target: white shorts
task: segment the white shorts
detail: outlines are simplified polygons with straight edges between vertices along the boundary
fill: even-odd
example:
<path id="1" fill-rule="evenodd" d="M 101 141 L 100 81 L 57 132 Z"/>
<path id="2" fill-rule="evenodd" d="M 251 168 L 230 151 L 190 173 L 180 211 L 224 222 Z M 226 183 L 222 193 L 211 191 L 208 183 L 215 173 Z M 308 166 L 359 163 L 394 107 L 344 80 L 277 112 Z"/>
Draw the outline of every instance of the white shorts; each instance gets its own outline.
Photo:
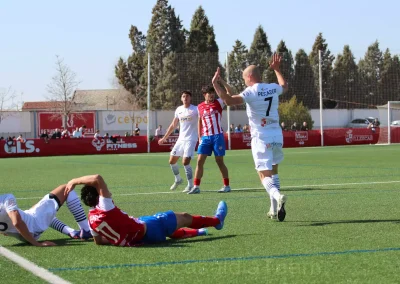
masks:
<path id="1" fill-rule="evenodd" d="M 34 233 L 34 235 L 39 234 L 39 235 L 47 229 L 50 225 L 53 219 L 54 219 L 59 208 L 57 201 L 54 199 L 49 197 L 49 194 L 45 195 L 39 202 L 30 209 L 24 211 L 26 214 L 29 220 L 25 221 L 27 225 L 30 232 Z"/>
<path id="2" fill-rule="evenodd" d="M 264 138 L 253 137 L 251 141 L 251 147 L 256 170 L 259 171 L 268 170 L 272 170 L 272 166 L 278 164 L 282 162 L 284 157 L 282 149 L 283 147 L 283 136 L 279 135 L 280 136 L 275 136 Z"/>
<path id="3" fill-rule="evenodd" d="M 194 155 L 195 148 L 197 143 L 197 141 L 182 141 L 178 140 L 174 146 L 170 154 L 172 156 L 184 157 L 188 157 L 192 158 Z"/>

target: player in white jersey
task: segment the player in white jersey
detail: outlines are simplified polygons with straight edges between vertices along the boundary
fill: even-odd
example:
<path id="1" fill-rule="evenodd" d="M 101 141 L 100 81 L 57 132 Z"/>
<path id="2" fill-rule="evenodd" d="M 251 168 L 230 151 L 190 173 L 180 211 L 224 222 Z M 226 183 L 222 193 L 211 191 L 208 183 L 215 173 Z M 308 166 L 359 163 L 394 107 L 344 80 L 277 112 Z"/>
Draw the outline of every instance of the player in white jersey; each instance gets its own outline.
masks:
<path id="1" fill-rule="evenodd" d="M 247 114 L 249 121 L 252 136 L 251 147 L 256 170 L 264 187 L 269 194 L 271 199 L 271 207 L 268 216 L 273 219 L 277 218 L 281 221 L 285 220 L 286 213 L 284 205 L 287 199 L 285 195 L 280 194 L 279 188 L 278 165 L 283 159 L 283 137 L 281 128 L 279 122 L 278 108 L 279 104 L 279 96 L 288 89 L 287 84 L 280 71 L 280 64 L 281 58 L 278 54 L 274 54 L 269 67 L 274 70 L 278 80 L 278 84 L 269 84 L 261 82 L 261 74 L 259 68 L 254 65 L 248 66 L 243 72 L 243 78 L 247 87 L 241 94 L 235 95 L 233 90 L 220 76 L 219 67 L 212 81 L 218 95 L 224 100 L 227 105 L 237 105 L 246 103 Z M 223 86 L 221 88 L 220 82 Z"/>
<path id="2" fill-rule="evenodd" d="M 183 181 L 179 173 L 179 168 L 177 164 L 179 157 L 182 157 L 182 161 L 188 183 L 187 187 L 182 192 L 189 192 L 193 185 L 193 172 L 190 163 L 193 156 L 198 138 L 197 130 L 198 114 L 197 107 L 191 104 L 192 93 L 188 91 L 183 91 L 181 95 L 181 100 L 183 104 L 176 109 L 174 117 L 164 136 L 157 142 L 162 145 L 176 128 L 179 121 L 180 130 L 178 139 L 171 152 L 169 162 L 173 173 L 175 177 L 175 181 L 170 189 L 175 190 Z"/>
<path id="3" fill-rule="evenodd" d="M 49 226 L 73 238 L 78 238 L 87 239 L 92 237 L 90 231 L 87 219 L 77 194 L 73 191 L 66 195 L 65 190 L 66 185 L 60 185 L 49 194 L 45 195 L 38 203 L 28 210 L 22 210 L 18 208 L 16 198 L 11 194 L 6 194 L 0 195 L 0 234 L 17 238 L 22 241 L 28 242 L 35 246 L 53 246 L 56 244 L 49 241 L 37 242 L 41 235 Z M 70 210 L 81 229 L 78 233 L 64 224 L 55 217 L 58 210 L 66 200 L 69 211 Z"/>

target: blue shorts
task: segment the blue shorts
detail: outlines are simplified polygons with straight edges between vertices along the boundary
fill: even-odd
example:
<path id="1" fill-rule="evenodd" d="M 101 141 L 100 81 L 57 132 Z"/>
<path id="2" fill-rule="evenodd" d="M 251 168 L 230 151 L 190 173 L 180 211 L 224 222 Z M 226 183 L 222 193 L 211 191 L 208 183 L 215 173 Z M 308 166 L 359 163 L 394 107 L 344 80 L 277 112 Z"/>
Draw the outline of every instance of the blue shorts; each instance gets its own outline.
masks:
<path id="1" fill-rule="evenodd" d="M 164 212 L 159 212 L 152 216 L 143 216 L 138 218 L 145 223 L 147 228 L 146 233 L 142 240 L 143 242 L 148 243 L 154 243 L 161 242 L 165 241 L 167 237 L 171 235 L 176 231 L 177 227 L 177 221 L 175 213 L 172 211 L 168 211 Z"/>
<path id="2" fill-rule="evenodd" d="M 224 135 L 223 133 L 220 134 L 208 136 L 202 136 L 201 138 L 201 142 L 198 147 L 198 154 L 201 154 L 211 156 L 211 155 L 214 150 L 214 155 L 217 156 L 225 156 L 225 149 L 226 151 Z"/>

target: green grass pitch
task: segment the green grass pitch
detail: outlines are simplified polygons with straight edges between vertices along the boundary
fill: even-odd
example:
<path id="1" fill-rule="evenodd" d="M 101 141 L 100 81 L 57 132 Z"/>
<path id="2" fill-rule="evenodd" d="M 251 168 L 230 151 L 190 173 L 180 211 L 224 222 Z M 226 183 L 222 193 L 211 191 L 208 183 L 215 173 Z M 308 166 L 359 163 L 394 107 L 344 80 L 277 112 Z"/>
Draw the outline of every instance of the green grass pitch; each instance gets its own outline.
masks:
<path id="1" fill-rule="evenodd" d="M 117 206 L 134 216 L 147 215 L 167 210 L 212 216 L 219 201 L 226 200 L 229 210 L 224 229 L 220 231 L 210 228 L 210 236 L 163 243 L 158 245 L 134 248 L 123 248 L 107 246 L 97 246 L 93 243 L 70 239 L 51 229 L 42 234 L 41 240 L 54 240 L 59 246 L 46 248 L 38 248 L 20 244 L 14 239 L 0 236 L 1 245 L 72 283 L 302 283 L 398 283 L 400 276 L 400 210 L 398 205 L 400 198 L 400 146 L 368 146 L 284 149 L 285 159 L 279 168 L 282 190 L 288 197 L 286 221 L 280 223 L 266 218 L 269 207 L 269 197 L 261 187 L 249 150 L 227 152 L 226 161 L 233 191 L 227 194 L 215 193 L 223 184 L 213 156 L 207 160 L 201 186 L 202 192 L 198 195 L 182 194 L 183 184 L 174 193 L 169 190 L 173 177 L 168 164 L 168 154 L 113 155 L 5 159 L 0 160 L 0 194 L 12 193 L 17 197 L 20 209 L 28 209 L 43 196 L 58 185 L 78 176 L 98 173 L 103 176 L 112 192 Z M 0 256 L 1 283 L 44 283 L 43 281 L 5 258 Z M 72 227 L 78 227 L 64 205 L 58 213 L 58 217 Z M 180 166 L 181 177 L 185 173 Z"/>

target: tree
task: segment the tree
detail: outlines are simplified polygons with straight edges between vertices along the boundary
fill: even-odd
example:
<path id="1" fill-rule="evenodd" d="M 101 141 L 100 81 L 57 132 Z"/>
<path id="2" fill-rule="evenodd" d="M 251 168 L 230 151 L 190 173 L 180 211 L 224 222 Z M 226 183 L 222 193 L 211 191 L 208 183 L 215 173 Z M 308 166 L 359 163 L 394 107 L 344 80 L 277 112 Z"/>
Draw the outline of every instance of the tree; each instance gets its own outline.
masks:
<path id="1" fill-rule="evenodd" d="M 79 106 L 73 102 L 73 95 L 75 90 L 80 83 L 77 79 L 76 73 L 71 70 L 69 66 L 64 63 L 64 59 L 60 58 L 57 54 L 56 59 L 56 74 L 52 77 L 51 81 L 47 86 L 47 91 L 50 95 L 48 96 L 48 100 L 52 101 L 54 108 L 53 110 L 54 114 L 53 119 L 57 119 L 62 118 L 63 127 L 66 128 L 67 126 L 68 117 L 70 114 L 80 110 Z M 80 114 L 75 114 L 78 116 Z"/>
<path id="2" fill-rule="evenodd" d="M 189 34 L 186 43 L 186 59 L 181 61 L 188 67 L 182 77 L 182 83 L 185 88 L 191 90 L 195 93 L 199 93 L 203 85 L 211 84 L 212 77 L 218 67 L 222 67 L 219 61 L 218 55 L 219 49 L 215 39 L 214 28 L 211 26 L 203 8 L 200 6 L 195 12 L 192 18 Z M 200 98 L 199 101 L 193 101 L 193 103 L 199 103 L 203 96 L 196 96 L 193 98 Z"/>
<path id="3" fill-rule="evenodd" d="M 296 97 L 298 101 L 304 105 L 309 108 L 318 108 L 318 99 L 315 86 L 314 74 L 311 66 L 309 60 L 307 53 L 301 48 L 296 54 L 295 59 L 294 75 L 293 82 L 290 88 L 292 94 Z"/>
<path id="4" fill-rule="evenodd" d="M 176 92 L 179 88 L 179 86 L 174 86 L 174 89 L 164 89 L 163 84 L 164 78 L 174 75 L 164 73 L 170 68 L 164 68 L 165 58 L 172 52 L 180 53 L 184 51 L 185 45 L 185 32 L 178 16 L 176 17 L 174 9 L 169 5 L 167 0 L 158 0 L 152 11 L 153 15 L 149 27 L 146 44 L 146 52 L 150 53 L 151 59 L 150 71 L 152 90 L 151 94 L 152 106 L 154 108 L 163 108 L 164 102 L 166 102 L 167 93 L 172 92 Z M 147 74 L 143 73 L 141 82 L 146 86 L 148 81 Z M 143 64 L 145 71 L 147 67 L 147 58 L 144 58 Z M 172 62 L 169 64 L 177 64 L 176 62 Z M 169 59 L 177 58 L 172 56 Z"/>
<path id="5" fill-rule="evenodd" d="M 282 56 L 282 59 L 280 69 L 283 76 L 287 82 L 289 86 L 291 85 L 292 85 L 293 80 L 294 76 L 294 63 L 293 56 L 291 52 L 287 47 L 284 41 L 282 40 L 281 40 L 277 47 L 276 52 Z M 293 91 L 289 88 L 288 92 L 281 96 L 281 100 L 285 101 L 289 99 L 293 96 Z M 273 81 L 277 81 L 277 79 L 274 71 L 274 77 Z M 270 67 L 269 70 L 271 70 Z M 269 62 L 268 65 L 269 67 Z"/>
<path id="6" fill-rule="evenodd" d="M 288 101 L 284 102 L 280 104 L 278 109 L 279 113 L 280 121 L 285 122 L 286 126 L 292 125 L 296 121 L 298 125 L 304 123 L 302 122 L 307 122 L 307 126 L 308 124 L 310 131 L 313 127 L 313 123 L 311 115 L 307 108 L 307 107 L 304 106 L 302 102 L 298 102 L 296 96 L 294 96 Z"/>
<path id="7" fill-rule="evenodd" d="M 15 101 L 16 97 L 16 92 L 11 87 L 7 88 L 1 88 L 0 91 L 0 122 L 1 124 L 2 120 L 8 117 L 10 109 L 11 110 L 18 110 L 18 104 L 16 105 L 14 101 Z"/>
<path id="8" fill-rule="evenodd" d="M 267 35 L 261 25 L 257 27 L 254 35 L 252 43 L 250 47 L 248 55 L 248 59 L 249 65 L 257 65 L 260 69 L 262 75 L 268 68 L 268 61 L 272 54 L 271 46 L 268 41 Z"/>
<path id="9" fill-rule="evenodd" d="M 324 98 L 330 98 L 331 94 L 332 94 L 331 90 L 332 68 L 335 57 L 333 56 L 328 48 L 328 45 L 323 37 L 322 33 L 319 33 L 314 42 L 310 56 L 309 54 L 310 63 L 312 67 L 314 75 L 315 85 L 319 93 L 319 82 L 319 51 L 321 51 L 322 63 L 322 92 Z"/>
<path id="10" fill-rule="evenodd" d="M 130 37 L 133 52 L 128 58 L 126 63 L 121 57 L 115 67 L 115 75 L 118 80 L 119 84 L 132 94 L 131 98 L 129 98 L 129 103 L 136 106 L 140 108 L 145 108 L 147 100 L 146 99 L 146 88 L 143 83 L 142 78 L 145 73 L 144 59 L 148 57 L 145 56 L 146 42 L 146 36 L 134 26 L 131 26 L 129 34 L 129 39 Z"/>
<path id="11" fill-rule="evenodd" d="M 351 50 L 349 46 L 345 45 L 343 49 L 343 53 L 338 55 L 335 62 L 332 74 L 332 99 L 337 101 L 338 105 L 340 108 L 344 107 L 348 108 L 358 106 L 350 104 L 349 103 L 357 101 L 357 95 L 360 91 L 358 68 Z"/>
<path id="12" fill-rule="evenodd" d="M 382 100 L 379 93 L 379 83 L 381 79 L 382 73 L 383 56 L 381 51 L 379 47 L 379 43 L 380 42 L 376 41 L 369 46 L 367 51 L 363 59 L 358 64 L 361 82 L 362 87 L 360 96 L 357 97 L 357 101 L 361 102 L 365 105 L 361 107 L 372 106 L 376 105 L 381 104 Z"/>
<path id="13" fill-rule="evenodd" d="M 236 92 L 236 93 L 240 93 L 242 91 L 246 88 L 244 81 L 242 77 L 243 71 L 248 65 L 247 57 L 248 51 L 246 47 L 240 40 L 236 40 L 234 47 L 233 45 L 233 50 L 229 53 L 228 58 L 229 82 Z"/>
<path id="14" fill-rule="evenodd" d="M 383 63 L 381 80 L 380 84 L 381 104 L 385 104 L 388 101 L 394 101 L 400 99 L 400 64 L 399 57 L 396 55 L 392 58 L 389 49 L 387 49 L 383 56 Z"/>

